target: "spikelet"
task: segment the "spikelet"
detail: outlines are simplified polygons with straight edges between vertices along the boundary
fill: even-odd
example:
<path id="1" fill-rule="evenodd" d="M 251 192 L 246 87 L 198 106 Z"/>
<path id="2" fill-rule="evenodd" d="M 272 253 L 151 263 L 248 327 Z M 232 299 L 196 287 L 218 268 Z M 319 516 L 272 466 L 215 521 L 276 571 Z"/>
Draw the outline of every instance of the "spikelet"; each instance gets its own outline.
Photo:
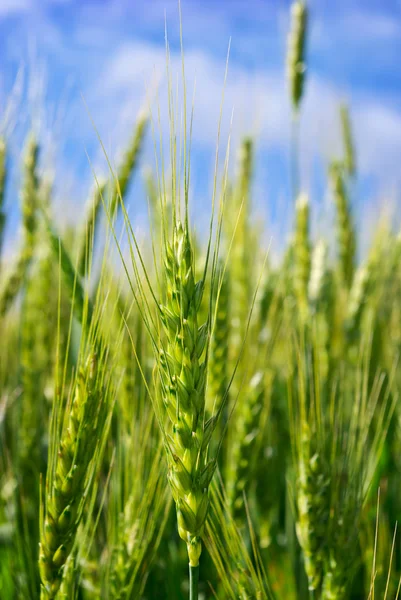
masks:
<path id="1" fill-rule="evenodd" d="M 56 600 L 68 600 L 75 599 L 77 595 L 77 584 L 75 580 L 77 571 L 76 558 L 75 553 L 71 553 L 65 564 L 63 572 L 63 576 L 61 584 L 59 589 L 56 595 Z"/>
<path id="2" fill-rule="evenodd" d="M 350 118 L 348 108 L 346 105 L 341 105 L 340 110 L 340 115 L 342 130 L 342 134 L 344 150 L 344 164 L 347 174 L 352 178 L 355 174 L 355 156 L 353 139 Z"/>
<path id="3" fill-rule="evenodd" d="M 291 29 L 288 37 L 287 60 L 287 73 L 290 89 L 290 96 L 294 112 L 298 112 L 304 89 L 306 65 L 305 64 L 305 50 L 307 30 L 308 10 L 305 2 L 301 0 L 297 0 L 292 4 L 291 11 Z"/>
<path id="4" fill-rule="evenodd" d="M 65 421 L 59 438 L 52 439 L 54 451 L 50 458 L 46 483 L 46 500 L 41 525 L 39 563 L 40 576 L 42 581 L 41 598 L 48 600 L 55 598 L 62 582 L 64 567 L 74 545 L 85 504 L 90 492 L 99 454 L 99 444 L 104 436 L 108 412 L 109 392 L 106 388 L 104 380 L 104 371 L 98 363 L 99 359 L 95 353 L 89 353 L 86 363 L 80 370 L 75 385 L 74 397 L 69 408 L 66 412 Z"/>
<path id="5" fill-rule="evenodd" d="M 337 238 L 339 267 L 340 275 L 345 286 L 349 289 L 351 285 L 354 273 L 355 265 L 355 260 L 356 244 L 354 227 L 350 204 L 345 183 L 343 171 L 339 163 L 333 162 L 330 168 L 330 176 L 337 216 Z"/>
<path id="6" fill-rule="evenodd" d="M 310 275 L 311 259 L 311 255 L 309 235 L 309 204 L 307 196 L 303 194 L 298 199 L 296 205 L 296 219 L 294 237 L 294 286 L 298 304 L 299 312 L 302 321 L 304 322 L 308 313 L 308 284 Z"/>

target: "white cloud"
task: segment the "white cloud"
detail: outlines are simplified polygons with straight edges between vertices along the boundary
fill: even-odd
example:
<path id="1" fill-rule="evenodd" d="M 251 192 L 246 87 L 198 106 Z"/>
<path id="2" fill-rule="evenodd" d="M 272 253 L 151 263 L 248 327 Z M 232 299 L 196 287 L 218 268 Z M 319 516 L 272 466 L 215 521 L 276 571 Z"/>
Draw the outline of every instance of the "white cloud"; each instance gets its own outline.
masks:
<path id="1" fill-rule="evenodd" d="M 230 63 L 225 93 L 223 128 L 224 137 L 228 134 L 232 108 L 234 112 L 233 134 L 235 138 L 244 133 L 255 133 L 261 146 L 273 145 L 282 147 L 288 144 L 290 131 L 289 118 L 290 112 L 286 83 L 281 73 L 256 70 L 250 72 L 237 64 Z M 388 172 L 397 173 L 398 157 L 401 151 L 401 114 L 371 95 L 359 94 L 352 103 L 352 112 L 360 166 L 362 174 Z M 302 161 L 304 174 L 308 172 L 314 155 L 323 153 L 328 160 L 341 152 L 340 129 L 338 119 L 338 104 L 347 94 L 341 89 L 322 79 L 310 77 L 307 83 L 301 123 L 302 141 Z M 154 78 L 165 79 L 166 64 L 165 53 L 162 48 L 148 44 L 130 43 L 118 48 L 106 66 L 101 81 L 106 106 L 111 96 L 121 99 L 131 111 L 135 99 L 143 98 L 144 92 Z M 194 143 L 211 144 L 215 142 L 223 87 L 225 65 L 223 61 L 214 59 L 201 51 L 188 51 L 185 56 L 188 95 L 192 94 L 193 84 L 196 77 L 196 88 L 194 134 Z M 171 74 L 174 82 L 181 79 L 181 58 L 177 55 L 171 55 Z M 166 86 L 160 85 L 162 110 L 166 105 L 164 94 Z M 167 121 L 166 110 L 162 111 L 165 126 Z"/>
<path id="2" fill-rule="evenodd" d="M 186 51 L 185 56 L 185 68 L 187 79 L 187 89 L 188 103 L 192 102 L 192 93 L 196 81 L 194 136 L 196 142 L 204 144 L 213 143 L 216 137 L 221 102 L 224 90 L 224 134 L 228 134 L 232 110 L 234 110 L 234 132 L 261 132 L 262 137 L 266 136 L 278 141 L 286 137 L 284 124 L 288 105 L 284 96 L 284 83 L 277 74 L 258 71 L 250 73 L 234 64 L 229 64 L 227 82 L 224 88 L 225 63 L 199 51 Z M 108 96 L 120 97 L 132 106 L 132 99 L 142 92 L 142 96 L 147 87 L 153 88 L 154 81 L 160 81 L 160 101 L 162 108 L 166 105 L 166 60 L 164 48 L 138 43 L 129 43 L 119 48 L 106 66 L 105 71 L 101 78 L 102 91 Z M 181 57 L 174 53 L 171 57 L 171 77 L 175 88 L 177 80 L 181 82 Z"/>
<path id="3" fill-rule="evenodd" d="M 31 4 L 30 0 L 1 0 L 0 5 L 0 18 L 8 17 L 8 16 L 16 14 L 27 11 L 31 8 Z"/>
<path id="4" fill-rule="evenodd" d="M 384 105 L 373 99 L 369 99 L 358 103 L 358 108 L 355 112 L 355 126 L 360 167 L 364 173 L 383 173 L 387 177 L 395 173 L 399 173 L 399 158 L 401 154 L 401 114 L 393 109 Z"/>
<path id="5" fill-rule="evenodd" d="M 399 20 L 387 14 L 368 11 L 361 10 L 350 13 L 343 17 L 339 30 L 346 34 L 350 34 L 362 37 L 367 41 L 383 39 L 387 44 L 390 39 L 401 39 L 401 30 Z"/>

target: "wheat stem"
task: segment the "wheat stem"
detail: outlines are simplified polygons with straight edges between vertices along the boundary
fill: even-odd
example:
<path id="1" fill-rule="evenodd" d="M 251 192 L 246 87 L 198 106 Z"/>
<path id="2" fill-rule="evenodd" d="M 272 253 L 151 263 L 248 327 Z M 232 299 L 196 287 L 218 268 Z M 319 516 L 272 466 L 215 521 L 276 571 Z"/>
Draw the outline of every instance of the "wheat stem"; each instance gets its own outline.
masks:
<path id="1" fill-rule="evenodd" d="M 189 589 L 190 592 L 189 597 L 190 600 L 198 600 L 198 596 L 199 570 L 199 563 L 198 565 L 194 567 L 190 565 L 189 566 L 189 584 L 190 588 Z"/>

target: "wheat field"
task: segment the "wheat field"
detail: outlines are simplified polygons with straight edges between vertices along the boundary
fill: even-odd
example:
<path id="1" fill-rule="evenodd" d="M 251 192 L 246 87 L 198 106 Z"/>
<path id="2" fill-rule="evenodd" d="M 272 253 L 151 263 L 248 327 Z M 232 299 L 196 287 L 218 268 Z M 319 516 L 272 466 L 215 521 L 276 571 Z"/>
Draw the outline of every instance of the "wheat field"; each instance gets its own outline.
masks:
<path id="1" fill-rule="evenodd" d="M 166 100 L 170 111 L 168 157 L 158 136 L 158 116 L 148 109 L 138 116 L 129 142 L 116 169 L 109 160 L 109 177 L 102 181 L 93 172 L 93 186 L 77 227 L 63 227 L 56 218 L 52 182 L 41 165 L 41 140 L 33 126 L 21 151 L 19 187 L 13 191 L 21 206 L 20 235 L 15 253 L 0 264 L 0 599 L 146 599 L 391 600 L 398 598 L 401 582 L 401 548 L 397 525 L 401 509 L 401 236 L 384 212 L 364 250 L 353 202 L 358 166 L 351 116 L 345 103 L 339 107 L 343 151 L 329 161 L 325 168 L 334 221 L 325 236 L 312 234 L 315 206 L 299 183 L 299 126 L 308 74 L 306 60 L 309 17 L 307 3 L 297 0 L 292 5 L 286 64 L 293 136 L 291 157 L 292 227 L 273 261 L 269 231 L 262 229 L 254 214 L 255 139 L 245 135 L 238 146 L 217 152 L 206 229 L 197 228 L 192 219 L 191 172 L 192 109 L 184 86 L 178 95 L 170 74 Z M 155 165 L 144 177 L 150 230 L 141 238 L 125 200 L 133 180 L 143 177 L 141 152 L 146 137 L 154 138 Z M 0 139 L 0 252 L 8 216 L 5 206 L 6 192 L 15 185 L 6 133 Z M 235 169 L 231 168 L 230 154 L 236 154 Z"/>

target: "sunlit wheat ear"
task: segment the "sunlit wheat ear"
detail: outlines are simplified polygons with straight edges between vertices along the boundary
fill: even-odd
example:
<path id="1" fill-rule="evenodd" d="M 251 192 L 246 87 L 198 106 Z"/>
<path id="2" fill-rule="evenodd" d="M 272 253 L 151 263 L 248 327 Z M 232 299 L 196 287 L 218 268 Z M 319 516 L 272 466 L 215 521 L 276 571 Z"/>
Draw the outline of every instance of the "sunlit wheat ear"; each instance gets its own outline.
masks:
<path id="1" fill-rule="evenodd" d="M 292 4 L 291 11 L 291 28 L 288 37 L 287 60 L 287 76 L 289 81 L 291 102 L 295 113 L 298 112 L 303 93 L 304 87 L 306 66 L 305 63 L 305 48 L 307 31 L 308 11 L 305 1 L 297 0 Z"/>

